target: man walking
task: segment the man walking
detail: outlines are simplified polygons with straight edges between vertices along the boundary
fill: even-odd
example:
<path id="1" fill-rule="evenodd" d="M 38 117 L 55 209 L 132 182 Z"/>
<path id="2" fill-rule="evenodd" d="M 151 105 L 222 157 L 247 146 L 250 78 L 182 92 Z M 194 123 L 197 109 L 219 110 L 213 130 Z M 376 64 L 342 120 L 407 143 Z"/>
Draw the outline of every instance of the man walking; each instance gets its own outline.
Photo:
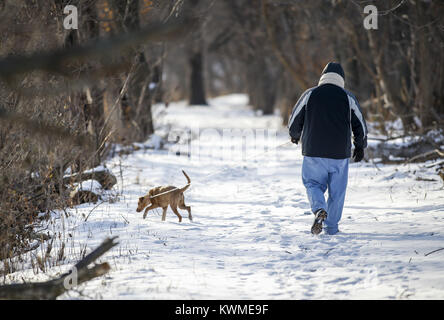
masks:
<path id="1" fill-rule="evenodd" d="M 367 130 L 366 123 L 358 102 L 354 95 L 344 89 L 345 75 L 342 67 L 339 63 L 329 62 L 323 71 L 318 86 L 311 88 L 304 92 L 294 107 L 288 125 L 291 141 L 297 145 L 302 135 L 302 153 L 304 157 L 302 168 L 302 178 L 315 219 L 311 230 L 312 234 L 320 234 L 324 222 L 326 233 L 332 235 L 338 232 L 338 224 L 341 218 L 347 186 L 349 159 L 351 155 L 351 132 L 353 132 L 353 141 L 354 147 L 353 158 L 356 163 L 364 158 L 364 150 L 367 146 Z M 324 194 L 328 189 L 328 202 L 325 201 Z"/>

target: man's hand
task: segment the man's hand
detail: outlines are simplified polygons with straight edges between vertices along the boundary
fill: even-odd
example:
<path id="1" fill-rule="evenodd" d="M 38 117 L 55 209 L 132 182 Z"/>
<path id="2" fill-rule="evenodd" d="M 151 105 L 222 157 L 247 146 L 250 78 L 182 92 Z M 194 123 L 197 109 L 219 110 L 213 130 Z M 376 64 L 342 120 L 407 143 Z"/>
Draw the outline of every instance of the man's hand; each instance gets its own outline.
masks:
<path id="1" fill-rule="evenodd" d="M 291 142 L 295 144 L 298 144 L 299 139 L 294 139 L 296 138 L 291 137 Z"/>
<path id="2" fill-rule="evenodd" d="M 355 148 L 353 154 L 354 163 L 355 162 L 360 162 L 364 157 L 364 149 L 362 148 Z"/>

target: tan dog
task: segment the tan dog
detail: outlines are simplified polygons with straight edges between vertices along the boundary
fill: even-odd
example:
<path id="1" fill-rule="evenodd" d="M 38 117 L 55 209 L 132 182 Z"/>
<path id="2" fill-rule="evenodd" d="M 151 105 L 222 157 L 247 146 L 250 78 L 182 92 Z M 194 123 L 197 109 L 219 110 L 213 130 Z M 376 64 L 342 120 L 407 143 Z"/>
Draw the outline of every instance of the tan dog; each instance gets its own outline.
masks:
<path id="1" fill-rule="evenodd" d="M 145 219 L 148 211 L 159 207 L 163 208 L 162 221 L 165 221 L 166 217 L 167 208 L 169 204 L 173 211 L 178 217 L 180 223 L 182 220 L 182 216 L 178 213 L 177 207 L 188 211 L 190 221 L 192 222 L 191 207 L 185 205 L 183 192 L 190 186 L 191 181 L 187 174 L 182 170 L 183 173 L 187 179 L 188 183 L 187 185 L 181 188 L 177 188 L 173 186 L 159 186 L 149 190 L 148 194 L 144 196 L 139 198 L 137 210 L 135 211 L 140 212 L 146 207 L 145 211 L 143 215 L 143 219 Z"/>

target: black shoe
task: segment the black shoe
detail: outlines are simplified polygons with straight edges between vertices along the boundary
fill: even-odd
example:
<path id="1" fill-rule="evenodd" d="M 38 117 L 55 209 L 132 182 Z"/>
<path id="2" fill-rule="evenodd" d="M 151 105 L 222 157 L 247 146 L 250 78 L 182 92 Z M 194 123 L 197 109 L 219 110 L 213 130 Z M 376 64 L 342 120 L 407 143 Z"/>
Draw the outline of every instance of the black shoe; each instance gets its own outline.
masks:
<path id="1" fill-rule="evenodd" d="M 327 218 L 327 212 L 323 209 L 319 209 L 315 214 L 315 219 L 311 229 L 311 233 L 315 235 L 317 235 L 322 232 L 322 225 L 323 221 Z"/>

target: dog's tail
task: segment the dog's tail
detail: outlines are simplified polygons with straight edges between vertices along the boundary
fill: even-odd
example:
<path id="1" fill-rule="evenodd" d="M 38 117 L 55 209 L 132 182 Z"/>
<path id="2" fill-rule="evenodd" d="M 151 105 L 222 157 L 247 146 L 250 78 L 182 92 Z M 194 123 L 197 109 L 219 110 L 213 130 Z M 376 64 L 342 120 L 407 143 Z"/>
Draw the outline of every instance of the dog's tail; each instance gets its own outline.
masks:
<path id="1" fill-rule="evenodd" d="M 182 192 L 183 192 L 188 189 L 191 183 L 191 181 L 189 177 L 183 169 L 182 171 L 186 178 L 188 183 L 186 184 L 188 185 L 186 185 L 179 190 Z"/>

